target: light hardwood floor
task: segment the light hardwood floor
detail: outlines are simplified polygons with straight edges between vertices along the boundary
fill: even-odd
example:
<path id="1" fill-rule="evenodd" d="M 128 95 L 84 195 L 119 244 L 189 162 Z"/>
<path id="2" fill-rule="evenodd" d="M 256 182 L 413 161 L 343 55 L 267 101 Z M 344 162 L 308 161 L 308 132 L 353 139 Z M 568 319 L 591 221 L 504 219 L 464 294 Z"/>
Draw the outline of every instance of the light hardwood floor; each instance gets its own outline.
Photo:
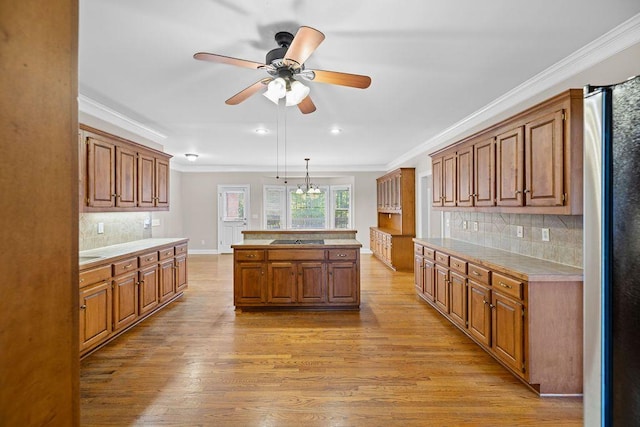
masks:
<path id="1" fill-rule="evenodd" d="M 232 255 L 197 255 L 189 257 L 189 287 L 183 297 L 81 362 L 81 418 L 83 426 L 111 425 L 180 426 L 523 426 L 582 426 L 582 398 L 540 398 L 518 381 L 499 364 L 414 294 L 413 274 L 391 272 L 370 255 L 363 254 L 361 270 L 362 303 L 360 312 L 234 312 L 232 292 Z"/>

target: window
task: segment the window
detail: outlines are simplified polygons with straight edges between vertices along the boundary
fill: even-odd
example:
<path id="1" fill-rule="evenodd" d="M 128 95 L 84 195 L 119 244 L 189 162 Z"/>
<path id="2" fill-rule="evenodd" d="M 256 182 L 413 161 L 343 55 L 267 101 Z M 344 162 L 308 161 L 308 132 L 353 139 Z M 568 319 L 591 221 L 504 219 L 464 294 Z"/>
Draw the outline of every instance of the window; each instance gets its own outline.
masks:
<path id="1" fill-rule="evenodd" d="M 244 211 L 245 202 L 244 198 L 245 194 L 244 191 L 226 191 L 223 195 L 223 221 L 241 221 L 245 218 Z"/>
<path id="2" fill-rule="evenodd" d="M 333 186 L 319 186 L 320 193 L 314 194 L 296 194 L 297 186 L 264 186 L 264 209 L 263 216 L 265 229 L 326 229 L 335 228 L 350 229 L 352 225 L 352 207 L 351 185 L 337 185 Z"/>

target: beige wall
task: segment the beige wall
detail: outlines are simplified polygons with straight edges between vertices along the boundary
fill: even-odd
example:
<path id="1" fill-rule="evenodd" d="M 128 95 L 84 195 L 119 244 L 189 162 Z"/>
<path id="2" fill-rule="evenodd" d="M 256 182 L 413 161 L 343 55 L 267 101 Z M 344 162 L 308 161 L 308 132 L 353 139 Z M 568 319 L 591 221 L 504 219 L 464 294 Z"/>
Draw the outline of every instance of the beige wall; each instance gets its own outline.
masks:
<path id="1" fill-rule="evenodd" d="M 171 215 L 181 215 L 183 236 L 190 238 L 190 250 L 213 252 L 217 251 L 217 193 L 218 185 L 250 185 L 250 208 L 248 229 L 262 229 L 263 185 L 282 184 L 267 173 L 252 173 L 248 172 L 226 173 L 219 172 L 199 173 L 186 173 L 181 173 L 180 186 L 180 213 L 174 213 L 172 208 Z M 341 178 L 322 178 L 322 174 L 315 174 L 313 182 L 318 184 L 343 182 L 352 184 L 354 199 L 353 213 L 354 217 L 354 228 L 358 231 L 357 238 L 367 249 L 369 245 L 369 227 L 376 224 L 376 190 L 375 179 L 385 172 L 380 172 L 369 172 L 341 173 Z M 297 182 L 290 179 L 290 183 Z M 174 221 L 169 217 L 167 221 Z"/>

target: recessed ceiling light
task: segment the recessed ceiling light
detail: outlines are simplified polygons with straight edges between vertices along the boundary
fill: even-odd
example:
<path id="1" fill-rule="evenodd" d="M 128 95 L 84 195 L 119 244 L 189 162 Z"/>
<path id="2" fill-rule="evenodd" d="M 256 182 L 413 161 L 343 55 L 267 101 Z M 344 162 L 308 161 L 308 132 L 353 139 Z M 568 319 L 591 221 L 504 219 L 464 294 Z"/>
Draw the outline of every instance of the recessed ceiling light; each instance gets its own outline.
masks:
<path id="1" fill-rule="evenodd" d="M 254 131 L 258 134 L 263 135 L 269 133 L 269 130 L 265 128 L 258 128 Z"/>
<path id="2" fill-rule="evenodd" d="M 342 129 L 338 128 L 333 128 L 329 131 L 333 134 L 336 135 L 336 134 L 340 134 L 342 131 Z"/>

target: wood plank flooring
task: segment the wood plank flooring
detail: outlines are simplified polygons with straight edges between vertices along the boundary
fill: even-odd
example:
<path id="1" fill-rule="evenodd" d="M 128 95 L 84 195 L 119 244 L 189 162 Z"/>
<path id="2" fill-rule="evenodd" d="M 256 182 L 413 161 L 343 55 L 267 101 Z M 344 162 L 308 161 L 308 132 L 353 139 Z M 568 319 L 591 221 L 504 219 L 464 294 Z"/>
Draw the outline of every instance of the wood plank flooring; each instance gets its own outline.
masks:
<path id="1" fill-rule="evenodd" d="M 362 305 L 360 312 L 234 312 L 232 292 L 232 255 L 189 255 L 189 288 L 183 297 L 81 362 L 81 420 L 83 426 L 422 426 L 582 426 L 582 398 L 540 398 L 518 381 L 492 358 L 415 295 L 412 274 L 392 272 L 370 255 L 363 254 L 361 266 Z"/>

